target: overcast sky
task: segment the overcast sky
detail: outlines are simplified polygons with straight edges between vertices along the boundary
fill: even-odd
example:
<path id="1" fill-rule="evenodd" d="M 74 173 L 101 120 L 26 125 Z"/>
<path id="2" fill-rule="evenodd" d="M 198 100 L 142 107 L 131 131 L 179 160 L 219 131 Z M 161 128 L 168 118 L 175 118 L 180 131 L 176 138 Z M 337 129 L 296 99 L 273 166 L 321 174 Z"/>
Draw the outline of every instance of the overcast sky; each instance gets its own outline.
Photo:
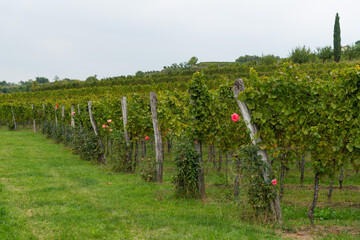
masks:
<path id="1" fill-rule="evenodd" d="M 67 78 L 84 80 L 89 76 L 96 74 L 100 78 L 134 74 L 139 71 L 161 70 L 164 66 L 187 61 L 194 55 L 201 61 L 233 61 L 240 56 L 270 54 L 286 58 L 292 49 L 298 46 L 307 46 L 314 50 L 318 47 L 332 45 L 333 31 L 335 16 L 338 11 L 340 18 L 342 45 L 353 44 L 360 39 L 360 0 L 305 0 L 301 1 L 285 0 L 123 0 L 0 0 L 0 81 L 14 82 L 25 81 L 38 77 L 46 77 L 51 81 L 58 75 L 60 79 Z"/>

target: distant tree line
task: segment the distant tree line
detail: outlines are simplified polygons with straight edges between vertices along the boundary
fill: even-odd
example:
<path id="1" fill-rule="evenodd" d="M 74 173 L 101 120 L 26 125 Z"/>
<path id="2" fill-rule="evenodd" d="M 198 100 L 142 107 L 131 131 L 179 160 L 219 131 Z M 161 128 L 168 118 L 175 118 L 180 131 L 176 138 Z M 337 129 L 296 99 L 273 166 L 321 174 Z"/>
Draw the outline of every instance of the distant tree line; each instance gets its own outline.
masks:
<path id="1" fill-rule="evenodd" d="M 246 63 L 254 63 L 257 65 L 271 65 L 277 63 L 280 58 L 279 56 L 269 55 L 258 56 L 254 55 L 244 55 L 246 56 L 241 56 L 237 59 L 234 61 L 241 64 Z"/>
<path id="2" fill-rule="evenodd" d="M 54 83 L 50 83 L 49 79 L 45 77 L 36 77 L 35 80 L 30 79 L 26 81 L 21 81 L 17 84 L 5 81 L 0 81 L 0 94 L 5 93 L 25 92 L 29 92 L 37 88 L 37 87 L 52 84 L 56 84 L 59 82 L 59 78 L 57 76 L 54 78 L 55 82 Z M 60 81 L 74 81 L 76 80 L 64 79 Z"/>
<path id="3" fill-rule="evenodd" d="M 340 58 L 345 61 L 360 60 L 360 41 L 357 41 L 356 44 L 348 45 L 341 47 L 340 53 L 335 53 L 333 47 L 329 46 L 318 48 L 314 52 L 310 50 L 310 48 L 304 46 L 302 47 L 297 47 L 290 52 L 289 58 L 292 62 L 302 64 L 302 63 L 319 62 L 334 61 L 338 62 Z"/>

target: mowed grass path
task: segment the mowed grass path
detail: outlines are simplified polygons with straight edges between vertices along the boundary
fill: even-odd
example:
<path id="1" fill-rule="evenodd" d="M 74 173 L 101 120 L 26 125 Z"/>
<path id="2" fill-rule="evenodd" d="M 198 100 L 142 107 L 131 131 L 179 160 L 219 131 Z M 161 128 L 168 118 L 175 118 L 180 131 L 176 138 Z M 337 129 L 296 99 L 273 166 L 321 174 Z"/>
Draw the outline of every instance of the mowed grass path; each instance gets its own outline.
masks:
<path id="1" fill-rule="evenodd" d="M 179 239 L 281 239 L 279 235 L 275 234 L 273 230 L 241 222 L 235 206 L 231 203 L 202 202 L 198 200 L 180 199 L 174 198 L 171 184 L 159 184 L 143 182 L 138 175 L 115 173 L 108 171 L 106 167 L 93 165 L 80 159 L 62 146 L 53 143 L 41 135 L 26 131 L 12 132 L 0 129 L 0 239 Z"/>

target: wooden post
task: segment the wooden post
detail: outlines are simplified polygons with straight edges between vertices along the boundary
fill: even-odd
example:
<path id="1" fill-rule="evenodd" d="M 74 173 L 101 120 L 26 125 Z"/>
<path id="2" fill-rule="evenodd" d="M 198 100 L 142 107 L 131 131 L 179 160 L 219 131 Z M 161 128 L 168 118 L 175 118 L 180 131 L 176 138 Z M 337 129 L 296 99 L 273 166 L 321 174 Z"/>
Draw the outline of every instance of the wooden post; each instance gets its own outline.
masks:
<path id="1" fill-rule="evenodd" d="M 45 104 L 42 104 L 43 112 L 42 121 L 42 125 L 43 123 L 46 118 L 46 109 Z"/>
<path id="2" fill-rule="evenodd" d="M 80 106 L 78 103 L 77 108 L 78 108 L 78 112 L 79 118 L 81 113 L 80 109 Z M 82 131 L 83 125 L 82 121 L 80 120 L 79 119 L 80 125 L 79 123 L 80 127 L 81 132 Z"/>
<path id="3" fill-rule="evenodd" d="M 65 106 L 62 106 L 62 121 L 64 121 L 65 115 Z"/>
<path id="4" fill-rule="evenodd" d="M 228 170 L 229 156 L 229 152 L 227 152 L 226 155 L 226 160 L 225 164 L 226 170 L 225 168 L 226 174 L 226 183 L 228 183 Z"/>
<path id="5" fill-rule="evenodd" d="M 41 127 L 42 129 L 44 125 L 44 121 L 46 120 L 46 111 L 45 104 L 42 104 L 43 112 L 42 111 L 41 122 Z"/>
<path id="6" fill-rule="evenodd" d="M 136 140 L 135 143 L 135 159 L 134 163 L 133 172 L 137 171 L 136 170 L 136 168 L 139 162 L 139 144 L 140 140 Z"/>
<path id="7" fill-rule="evenodd" d="M 238 198 L 238 197 L 240 193 L 240 160 L 237 156 L 235 160 L 236 166 L 236 172 L 234 186 L 234 197 L 237 198 Z"/>
<path id="8" fill-rule="evenodd" d="M 202 142 L 198 140 L 199 141 L 195 141 L 195 148 L 196 150 L 199 154 L 200 155 L 199 160 L 199 166 L 200 166 L 198 174 L 198 186 L 199 192 L 201 199 L 206 199 L 206 192 L 204 174 L 204 170 L 202 152 Z"/>
<path id="9" fill-rule="evenodd" d="M 280 199 L 282 199 L 284 194 L 285 180 L 285 172 L 286 168 L 285 164 L 286 158 L 286 154 L 281 154 L 280 158 L 281 164 L 281 171 L 280 176 L 281 174 L 280 181 Z"/>
<path id="10" fill-rule="evenodd" d="M 142 151 L 142 157 L 145 157 L 146 155 L 146 144 L 144 140 L 140 140 L 141 147 Z"/>
<path id="11" fill-rule="evenodd" d="M 36 121 L 34 115 L 33 118 L 33 129 L 35 133 L 37 132 L 36 125 Z M 31 104 L 32 112 L 34 112 L 34 106 L 35 105 Z"/>
<path id="12" fill-rule="evenodd" d="M 95 135 L 98 136 L 98 142 L 101 149 L 103 153 L 102 152 L 102 156 L 100 160 L 101 162 L 102 163 L 106 165 L 106 159 L 104 145 L 100 136 L 99 133 L 96 122 L 92 114 L 92 110 L 91 109 L 92 105 L 92 101 L 88 101 L 88 107 L 90 119 L 91 124 L 93 128 Z"/>
<path id="13" fill-rule="evenodd" d="M 222 151 L 220 148 L 219 153 L 219 158 L 217 172 L 220 173 L 221 171 L 222 157 Z M 227 152 L 225 154 L 227 159 Z"/>
<path id="14" fill-rule="evenodd" d="M 341 169 L 339 181 L 339 187 L 341 190 L 343 186 L 344 176 L 344 169 L 342 166 Z"/>
<path id="15" fill-rule="evenodd" d="M 128 132 L 126 128 L 128 119 L 127 118 L 127 108 L 126 97 L 122 97 L 121 100 L 122 111 L 124 127 L 124 134 L 125 140 L 127 145 L 129 145 L 130 139 L 129 141 L 129 136 Z"/>
<path id="16" fill-rule="evenodd" d="M 64 120 L 65 122 L 65 106 L 62 106 L 62 116 L 61 120 L 62 126 L 61 124 L 62 132 L 63 140 L 64 142 L 66 141 L 65 137 L 66 139 L 65 125 Z"/>
<path id="17" fill-rule="evenodd" d="M 327 195 L 328 199 L 328 202 L 330 205 L 331 201 L 332 194 L 333 190 L 334 178 L 334 176 L 331 180 L 328 193 Z"/>
<path id="18" fill-rule="evenodd" d="M 56 105 L 55 106 L 55 118 L 56 128 L 58 125 L 57 113 L 57 109 L 58 109 Z"/>
<path id="19" fill-rule="evenodd" d="M 71 105 L 71 127 L 74 128 L 75 128 L 74 113 L 73 115 L 74 111 L 74 105 Z"/>
<path id="20" fill-rule="evenodd" d="M 313 202 L 307 213 L 308 216 L 310 220 L 311 226 L 313 227 L 315 226 L 314 221 L 314 215 L 313 217 L 315 207 L 316 207 L 318 197 L 319 187 L 319 173 L 317 172 L 315 173 L 314 182 L 314 187 Z"/>
<path id="21" fill-rule="evenodd" d="M 245 90 L 244 85 L 242 79 L 236 79 L 233 89 L 234 96 L 237 104 L 241 112 L 241 114 L 250 133 L 252 144 L 256 145 L 262 141 L 261 137 L 256 137 L 258 130 L 257 126 L 253 123 L 251 123 L 251 119 L 250 112 L 245 103 L 237 100 L 239 93 Z M 282 224 L 283 220 L 279 196 L 276 190 L 273 188 L 272 192 L 275 197 L 270 203 L 270 207 L 275 219 L 278 223 Z M 267 167 L 262 169 L 263 178 L 266 183 L 270 181 L 269 177 L 271 176 L 271 166 L 266 150 L 259 149 L 258 152 L 261 157 L 263 162 L 265 163 Z"/>
<path id="22" fill-rule="evenodd" d="M 126 128 L 128 120 L 127 115 L 127 106 L 126 97 L 122 97 L 121 100 L 122 111 L 124 128 L 124 136 L 127 148 L 126 149 L 126 158 L 125 163 L 124 165 L 127 172 L 131 172 L 132 168 L 131 163 L 132 159 L 133 147 L 133 143 L 130 144 L 130 139 L 129 134 Z"/>
<path id="23" fill-rule="evenodd" d="M 157 104 L 158 100 L 157 100 L 155 92 L 150 92 L 150 98 L 151 110 L 153 126 L 155 139 L 156 162 L 156 176 L 155 181 L 159 182 L 160 183 L 162 182 L 163 172 L 163 167 L 164 151 L 161 134 L 159 127 L 157 115 Z"/>
<path id="24" fill-rule="evenodd" d="M 13 106 L 11 106 L 12 115 L 13 119 L 14 126 L 14 130 L 17 130 L 18 129 L 17 126 L 15 115 L 13 108 Z"/>
<path id="25" fill-rule="evenodd" d="M 301 164 L 301 175 L 300 177 L 301 187 L 303 187 L 303 183 L 305 168 L 305 154 L 302 155 Z"/>

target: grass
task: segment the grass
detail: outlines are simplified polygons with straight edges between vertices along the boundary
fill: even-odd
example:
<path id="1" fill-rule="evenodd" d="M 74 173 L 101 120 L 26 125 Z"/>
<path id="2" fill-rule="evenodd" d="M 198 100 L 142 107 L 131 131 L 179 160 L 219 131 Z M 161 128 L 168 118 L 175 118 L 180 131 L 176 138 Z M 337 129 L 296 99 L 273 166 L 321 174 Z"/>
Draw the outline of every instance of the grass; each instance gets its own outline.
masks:
<path id="1" fill-rule="evenodd" d="M 314 175 L 312 171 L 311 163 L 307 160 L 304 183 L 304 187 L 300 187 L 300 173 L 295 164 L 291 165 L 285 179 L 286 186 L 282 204 L 285 225 L 281 226 L 274 226 L 270 223 L 243 221 L 245 214 L 233 197 L 231 185 L 232 174 L 230 164 L 228 178 L 225 174 L 224 164 L 221 172 L 217 173 L 212 164 L 207 162 L 206 147 L 204 156 L 207 190 L 207 200 L 179 199 L 173 195 L 173 189 L 170 183 L 174 170 L 173 163 L 167 154 L 164 165 L 164 184 L 145 183 L 138 174 L 123 174 L 111 172 L 107 166 L 95 166 L 89 162 L 83 161 L 64 147 L 53 143 L 39 134 L 35 134 L 28 130 L 12 132 L 0 128 L 0 239 L 280 239 L 284 238 L 295 239 L 360 239 L 360 176 L 350 169 L 345 170 L 344 189 L 339 189 L 335 180 L 332 203 L 327 203 L 327 187 L 330 181 L 326 176 L 321 179 L 318 206 L 315 210 L 315 228 L 310 228 L 307 212 L 312 200 Z"/>
<path id="2" fill-rule="evenodd" d="M 39 134 L 35 134 L 29 131 L 10 132 L 6 130 L 0 130 L 0 239 L 180 239 L 280 239 L 282 234 L 271 228 L 240 221 L 240 214 L 236 209 L 236 204 L 229 202 L 220 203 L 213 201 L 203 202 L 198 200 L 184 199 L 176 199 L 173 195 L 172 187 L 167 181 L 163 184 L 146 183 L 142 181 L 138 175 L 112 173 L 105 166 L 95 166 L 88 162 L 83 161 L 62 146 L 53 143 Z"/>

